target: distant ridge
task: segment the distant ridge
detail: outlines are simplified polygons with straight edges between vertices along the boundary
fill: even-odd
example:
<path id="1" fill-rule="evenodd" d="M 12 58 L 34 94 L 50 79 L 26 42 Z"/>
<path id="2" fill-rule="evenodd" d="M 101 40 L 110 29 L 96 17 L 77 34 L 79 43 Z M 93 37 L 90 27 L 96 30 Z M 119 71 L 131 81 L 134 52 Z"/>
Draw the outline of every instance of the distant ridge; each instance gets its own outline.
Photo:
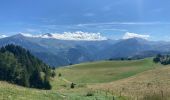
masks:
<path id="1" fill-rule="evenodd" d="M 83 62 L 88 62 L 101 60 L 105 60 L 113 58 L 119 58 L 123 57 L 130 58 L 128 57 L 135 58 L 143 58 L 147 57 L 154 56 L 158 53 L 169 53 L 170 49 L 170 42 L 156 41 L 150 41 L 145 39 L 139 38 L 122 39 L 118 40 L 111 40 L 111 39 L 96 41 L 92 41 L 66 40 L 62 40 L 51 38 L 45 38 L 28 36 L 28 33 L 27 36 L 26 36 L 22 34 L 19 34 L 8 37 L 7 37 L 0 39 L 0 46 L 4 46 L 8 44 L 14 44 L 19 45 L 29 50 L 35 56 L 42 60 L 49 65 L 56 67 L 61 66 L 63 66 L 71 64 L 77 64 Z M 47 37 L 51 37 L 53 35 L 50 33 L 45 33 L 47 34 L 43 34 L 43 36 Z"/>

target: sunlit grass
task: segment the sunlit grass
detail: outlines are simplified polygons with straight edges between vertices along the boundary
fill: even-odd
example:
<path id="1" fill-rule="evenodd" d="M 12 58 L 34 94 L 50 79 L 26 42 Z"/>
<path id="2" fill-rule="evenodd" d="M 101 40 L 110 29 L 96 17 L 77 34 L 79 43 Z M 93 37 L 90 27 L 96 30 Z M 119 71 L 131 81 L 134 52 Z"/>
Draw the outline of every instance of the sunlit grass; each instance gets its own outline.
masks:
<path id="1" fill-rule="evenodd" d="M 160 92 L 163 88 L 164 96 L 168 97 L 168 88 L 170 80 L 168 80 L 168 75 L 170 67 L 168 66 L 163 66 L 158 64 L 154 64 L 150 58 L 148 59 L 139 60 L 125 61 L 106 61 L 80 64 L 62 68 L 56 69 L 57 75 L 55 78 L 51 78 L 52 90 L 46 91 L 47 90 L 42 90 L 26 88 L 15 85 L 10 84 L 6 82 L 0 82 L 0 100 L 29 100 L 44 100 L 113 100 L 113 98 L 116 100 L 132 100 L 138 98 L 142 100 L 143 97 L 148 100 L 147 98 L 151 99 L 156 96 L 160 98 L 161 97 Z M 71 89 L 70 86 L 73 81 L 76 85 L 74 89 Z M 61 73 L 60 78 L 57 74 Z M 149 90 L 147 86 L 151 85 Z M 158 86 L 159 81 L 160 85 Z"/>

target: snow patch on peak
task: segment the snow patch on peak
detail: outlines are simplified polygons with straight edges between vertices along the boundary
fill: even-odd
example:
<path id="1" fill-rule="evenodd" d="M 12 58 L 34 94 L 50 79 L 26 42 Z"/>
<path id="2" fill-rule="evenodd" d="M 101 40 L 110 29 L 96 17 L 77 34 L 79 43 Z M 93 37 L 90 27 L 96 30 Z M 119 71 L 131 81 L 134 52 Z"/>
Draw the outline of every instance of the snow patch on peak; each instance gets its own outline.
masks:
<path id="1" fill-rule="evenodd" d="M 136 38 L 146 39 L 146 40 L 151 36 L 149 35 L 145 35 L 134 33 L 126 32 L 123 37 L 123 39 L 127 39 Z"/>
<path id="2" fill-rule="evenodd" d="M 0 39 L 3 38 L 9 37 L 5 35 L 0 35 Z"/>
<path id="3" fill-rule="evenodd" d="M 31 34 L 27 33 L 18 33 L 21 35 L 27 37 L 35 37 Z"/>
<path id="4" fill-rule="evenodd" d="M 82 41 L 80 40 L 87 41 L 95 41 L 106 40 L 108 39 L 100 34 L 102 33 L 93 33 L 87 32 L 78 31 L 74 32 L 65 32 L 61 34 L 59 33 L 50 33 L 35 35 L 30 34 L 26 33 L 22 33 L 23 36 L 37 38 L 50 38 L 64 40 L 77 40 Z"/>

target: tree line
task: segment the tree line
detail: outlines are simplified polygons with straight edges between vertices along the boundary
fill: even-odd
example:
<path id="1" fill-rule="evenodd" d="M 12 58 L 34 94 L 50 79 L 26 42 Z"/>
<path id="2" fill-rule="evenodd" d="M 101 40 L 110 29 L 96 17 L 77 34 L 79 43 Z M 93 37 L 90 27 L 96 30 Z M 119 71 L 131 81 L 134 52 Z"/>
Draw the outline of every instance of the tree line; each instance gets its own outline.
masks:
<path id="1" fill-rule="evenodd" d="M 170 64 L 170 55 L 164 55 L 158 54 L 154 59 L 153 57 L 153 61 L 156 63 L 160 63 L 164 65 L 166 65 Z"/>
<path id="2" fill-rule="evenodd" d="M 43 89 L 51 89 L 50 81 L 49 80 L 52 75 L 53 72 L 51 68 L 40 60 L 32 55 L 29 51 L 19 46 L 18 46 L 11 44 L 9 45 L 7 45 L 0 48 L 0 80 L 8 81 L 8 82 L 16 84 L 27 87 Z"/>

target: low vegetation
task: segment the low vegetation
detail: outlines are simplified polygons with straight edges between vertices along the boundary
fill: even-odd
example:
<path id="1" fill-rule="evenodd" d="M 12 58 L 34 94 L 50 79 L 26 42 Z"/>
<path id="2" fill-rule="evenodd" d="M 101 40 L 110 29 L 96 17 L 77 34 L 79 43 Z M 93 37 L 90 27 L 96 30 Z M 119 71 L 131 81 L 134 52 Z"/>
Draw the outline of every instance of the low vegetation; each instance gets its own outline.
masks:
<path id="1" fill-rule="evenodd" d="M 56 100 L 54 99 L 61 100 L 169 100 L 170 96 L 170 88 L 169 90 L 170 84 L 169 77 L 170 67 L 169 65 L 165 66 L 158 63 L 154 63 L 152 58 L 147 58 L 149 59 L 135 60 L 113 61 L 106 61 L 73 65 L 56 69 L 57 75 L 50 78 L 50 82 L 52 86 L 52 89 L 47 91 L 45 90 L 41 90 L 26 88 L 6 83 L 7 82 L 0 82 L 0 99 L 8 98 L 7 100 L 11 98 L 14 100 L 27 100 L 28 97 L 32 100 Z"/>
<path id="2" fill-rule="evenodd" d="M 159 54 L 152 60 L 156 63 L 160 63 L 164 65 L 166 65 L 170 64 L 170 55 L 163 55 Z"/>

